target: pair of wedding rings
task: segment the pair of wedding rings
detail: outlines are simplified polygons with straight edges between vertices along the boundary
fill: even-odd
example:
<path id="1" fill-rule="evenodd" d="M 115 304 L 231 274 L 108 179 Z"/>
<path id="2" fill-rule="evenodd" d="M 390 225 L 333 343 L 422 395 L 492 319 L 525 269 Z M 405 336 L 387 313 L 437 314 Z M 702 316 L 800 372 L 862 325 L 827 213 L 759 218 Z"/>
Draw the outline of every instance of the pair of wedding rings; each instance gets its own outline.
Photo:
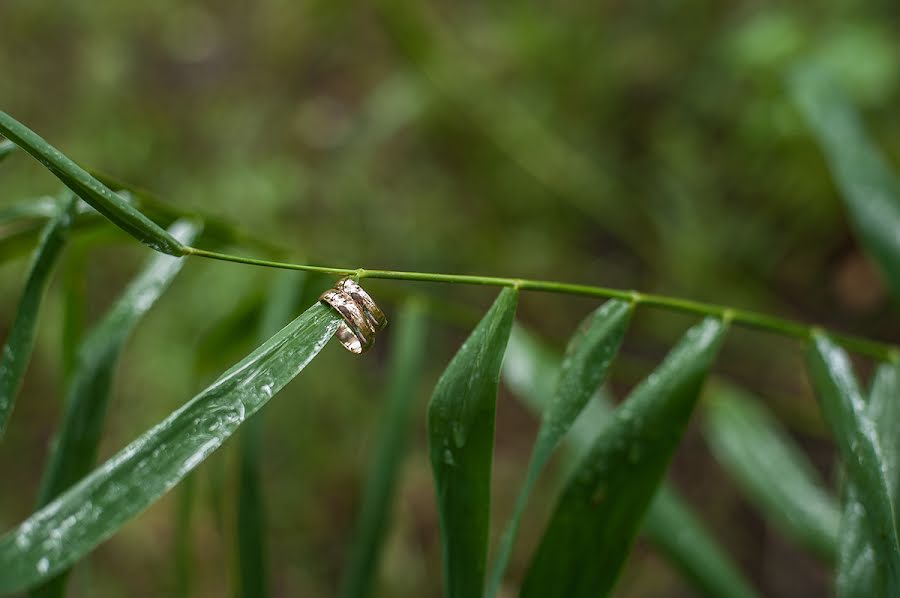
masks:
<path id="1" fill-rule="evenodd" d="M 337 338 L 346 349 L 355 354 L 360 354 L 368 350 L 373 345 L 376 334 L 387 325 L 387 320 L 384 314 L 371 297 L 357 282 L 350 278 L 343 278 L 331 289 L 322 294 L 320 299 L 338 312 L 343 319 L 336 333 Z"/>

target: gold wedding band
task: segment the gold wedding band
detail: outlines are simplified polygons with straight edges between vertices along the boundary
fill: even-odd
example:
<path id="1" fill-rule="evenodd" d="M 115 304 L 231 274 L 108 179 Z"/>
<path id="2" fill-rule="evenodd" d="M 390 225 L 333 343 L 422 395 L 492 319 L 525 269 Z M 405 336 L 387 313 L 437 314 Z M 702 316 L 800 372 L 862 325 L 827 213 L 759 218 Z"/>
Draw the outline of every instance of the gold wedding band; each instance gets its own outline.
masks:
<path id="1" fill-rule="evenodd" d="M 343 320 L 340 324 L 336 333 L 337 338 L 345 348 L 355 354 L 361 354 L 373 346 L 375 334 L 387 325 L 387 320 L 384 314 L 369 295 L 362 288 L 358 283 L 347 277 L 339 281 L 334 288 L 323 293 L 320 299 L 338 312 Z"/>

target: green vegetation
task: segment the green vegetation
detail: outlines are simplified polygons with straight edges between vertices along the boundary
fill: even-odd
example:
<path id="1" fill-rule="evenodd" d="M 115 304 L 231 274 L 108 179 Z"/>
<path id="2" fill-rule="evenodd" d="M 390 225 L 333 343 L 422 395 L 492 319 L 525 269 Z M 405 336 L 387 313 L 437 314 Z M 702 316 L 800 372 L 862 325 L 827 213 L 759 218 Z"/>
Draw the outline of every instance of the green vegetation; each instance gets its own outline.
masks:
<path id="1" fill-rule="evenodd" d="M 890 334 L 900 322 L 900 184 L 893 165 L 900 137 L 887 107 L 900 91 L 900 75 L 889 58 L 899 45 L 883 22 L 898 16 L 893 8 L 762 8 L 729 16 L 708 7 L 563 7 L 553 16 L 531 5 L 437 7 L 400 0 L 380 0 L 364 11 L 325 3 L 289 9 L 271 0 L 238 19 L 245 37 L 232 36 L 229 14 L 182 7 L 124 9 L 167 27 L 154 42 L 129 22 L 91 32 L 75 83 L 56 81 L 61 94 L 28 92 L 28 64 L 44 64 L 26 38 L 11 34 L 24 64 L 0 54 L 15 86 L 0 117 L 0 273 L 7 329 L 0 365 L 0 474 L 10 492 L 0 493 L 0 595 L 97 596 L 563 596 L 888 596 L 900 595 L 900 525 L 898 501 L 900 348 Z M 341 316 L 317 298 L 341 276 L 352 276 L 377 297 L 391 322 L 370 353 L 358 358 L 332 344 Z M 105 26 L 122 16 L 104 3 L 49 14 L 22 6 L 9 10 L 9 28 L 65 26 L 92 13 Z M 321 61 L 316 92 L 291 90 L 297 61 Z M 190 112 L 169 105 L 167 75 L 196 86 Z M 135 114 L 103 110 L 114 87 L 136 95 Z M 241 72 L 237 56 L 258 58 L 262 69 Z M 88 164 L 115 171 L 134 183 L 87 169 Z"/>

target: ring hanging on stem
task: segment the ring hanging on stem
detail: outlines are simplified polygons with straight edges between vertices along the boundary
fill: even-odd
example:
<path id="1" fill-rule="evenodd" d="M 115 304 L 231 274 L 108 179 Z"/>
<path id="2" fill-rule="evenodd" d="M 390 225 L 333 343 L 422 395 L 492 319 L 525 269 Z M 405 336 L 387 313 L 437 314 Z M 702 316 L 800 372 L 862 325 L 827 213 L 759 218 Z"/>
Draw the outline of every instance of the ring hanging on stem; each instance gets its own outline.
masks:
<path id="1" fill-rule="evenodd" d="M 387 325 L 387 320 L 384 314 L 371 297 L 357 282 L 349 278 L 343 278 L 331 289 L 322 294 L 320 299 L 338 312 L 343 319 L 336 333 L 337 338 L 346 349 L 355 354 L 361 354 L 370 349 L 374 342 L 376 334 Z"/>

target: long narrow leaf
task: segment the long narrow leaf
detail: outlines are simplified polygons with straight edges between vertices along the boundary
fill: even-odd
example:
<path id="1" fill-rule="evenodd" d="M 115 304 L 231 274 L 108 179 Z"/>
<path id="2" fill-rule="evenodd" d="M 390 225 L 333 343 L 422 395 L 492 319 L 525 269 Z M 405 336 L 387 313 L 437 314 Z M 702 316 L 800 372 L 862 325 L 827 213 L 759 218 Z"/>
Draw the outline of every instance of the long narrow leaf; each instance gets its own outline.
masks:
<path id="1" fill-rule="evenodd" d="M 746 495 L 789 535 L 824 559 L 831 561 L 835 559 L 840 518 L 840 512 L 835 500 L 827 493 L 815 469 L 778 423 L 761 405 L 759 401 L 731 387 L 716 385 L 706 409 L 705 430 L 714 455 L 744 490 Z"/>
<path id="2" fill-rule="evenodd" d="M 244 359 L 226 372 L 215 382 L 156 426 L 138 438 L 78 483 L 30 517 L 16 529 L 0 537 L 0 595 L 16 592 L 40 583 L 69 566 L 113 534 L 128 521 L 151 505 L 189 473 L 231 436 L 244 420 L 262 407 L 309 363 L 333 335 L 340 320 L 336 312 L 318 302 Z"/>
<path id="3" fill-rule="evenodd" d="M 882 592 L 886 597 L 900 595 L 900 548 L 895 507 L 891 495 L 891 483 L 888 478 L 888 464 L 879 445 L 875 424 L 870 418 L 846 353 L 822 334 L 816 334 L 811 344 L 808 358 L 810 375 L 826 421 L 833 434 L 847 472 L 849 481 L 854 487 L 859 502 L 865 513 L 864 519 L 873 548 L 877 575 L 884 585 Z"/>
<path id="4" fill-rule="evenodd" d="M 424 359 L 427 328 L 425 316 L 419 305 L 410 300 L 403 308 L 398 317 L 385 401 L 385 412 L 380 425 L 374 459 L 363 493 L 362 506 L 349 562 L 343 582 L 341 594 L 344 598 L 363 598 L 372 594 L 380 550 L 389 520 L 391 503 L 409 435 L 409 424 L 415 404 L 417 383 L 420 377 Z"/>
<path id="5" fill-rule="evenodd" d="M 663 481 L 647 513 L 642 531 L 682 573 L 691 584 L 706 595 L 717 598 L 753 598 L 756 594 L 724 550 L 709 533 L 677 492 Z M 550 400 L 561 359 L 518 325 L 513 330 L 503 367 L 503 378 L 514 394 L 523 400 L 529 408 L 540 413 Z M 590 449 L 592 443 L 608 423 L 612 410 L 609 399 L 601 387 L 571 428 L 566 440 L 571 449 L 568 460 L 577 466 L 577 457 Z"/>
<path id="6" fill-rule="evenodd" d="M 143 271 L 131 284 L 79 348 L 71 381 L 67 390 L 64 411 L 49 459 L 43 473 L 37 507 L 43 506 L 90 471 L 94 464 L 105 422 L 113 374 L 122 348 L 131 331 L 169 285 L 184 264 L 184 259 L 155 253 Z M 64 595 L 66 576 L 61 574 L 31 593 L 34 598 L 51 598 Z M 172 226 L 172 235 L 190 242 L 199 231 L 198 225 L 182 221 Z"/>
<path id="7" fill-rule="evenodd" d="M 184 247 L 179 241 L 59 151 L 34 132 L 4 112 L 0 111 L 0 133 L 30 154 L 48 169 L 78 196 L 115 224 L 140 241 L 159 251 L 178 256 L 184 254 Z"/>
<path id="8" fill-rule="evenodd" d="M 823 68 L 815 65 L 806 65 L 795 72 L 791 80 L 794 98 L 816 136 L 826 155 L 833 175 L 837 182 L 857 235 L 885 277 L 896 299 L 900 300 L 900 231 L 900 181 L 888 165 L 883 155 L 868 136 L 857 112 L 840 88 L 832 82 Z"/>
<path id="9" fill-rule="evenodd" d="M 490 492 L 496 400 L 501 364 L 511 329 L 517 301 L 517 290 L 505 288 L 452 360 L 437 383 L 428 408 L 428 424 L 431 462 L 435 480 L 442 541 L 445 594 L 446 598 L 467 598 L 483 593 L 489 528 Z"/>
<path id="10" fill-rule="evenodd" d="M 610 300 L 596 310 L 584 321 L 570 341 L 558 376 L 556 389 L 552 400 L 542 414 L 541 424 L 528 466 L 525 479 L 515 502 L 512 514 L 500 544 L 486 595 L 491 598 L 497 594 L 511 554 L 520 522 L 531 493 L 543 469 L 562 439 L 574 423 L 605 378 L 609 367 L 618 351 L 630 320 L 632 305 L 624 301 Z"/>
<path id="11" fill-rule="evenodd" d="M 870 531 L 866 521 L 866 510 L 852 481 L 846 489 L 838 555 L 837 582 L 837 595 L 842 598 L 867 598 L 884 594 L 885 582 L 878 570 L 875 548 L 877 541 L 870 537 Z M 895 507 L 900 496 L 900 435 L 896 434 L 900 423 L 900 370 L 897 365 L 882 364 L 876 372 L 866 412 L 875 429 L 889 487 L 889 491 Z"/>
<path id="12" fill-rule="evenodd" d="M 72 220 L 72 210 L 76 199 L 72 196 L 68 196 L 58 203 L 56 216 L 46 225 L 40 242 L 34 253 L 24 289 L 0 359 L 0 439 L 2 439 L 18 393 L 33 347 L 40 304 L 52 272 L 65 244 L 68 230 Z"/>
<path id="13" fill-rule="evenodd" d="M 78 352 L 76 369 L 67 393 L 64 413 L 42 481 L 38 507 L 44 505 L 90 471 L 94 464 L 104 423 L 112 379 L 118 357 L 126 340 L 135 326 L 166 289 L 184 264 L 185 259 L 164 255 L 153 255 L 144 269 L 84 341 Z M 199 231 L 198 225 L 181 221 L 172 226 L 172 234 L 189 242 Z"/>
<path id="14" fill-rule="evenodd" d="M 573 597 L 607 595 L 615 583 L 639 527 L 661 481 L 691 415 L 707 372 L 713 361 L 728 327 L 721 321 L 710 318 L 688 331 L 655 372 L 639 385 L 614 413 L 611 421 L 582 460 L 558 502 L 523 584 L 522 597 Z"/>
<path id="15" fill-rule="evenodd" d="M 262 598 L 268 595 L 267 548 L 265 537 L 266 518 L 260 476 L 260 465 L 264 424 L 261 412 L 245 424 L 239 436 L 239 483 L 237 516 L 239 596 Z M 277 332 L 293 312 L 303 285 L 303 273 L 284 271 L 277 273 L 260 316 L 259 339 L 261 343 Z"/>

